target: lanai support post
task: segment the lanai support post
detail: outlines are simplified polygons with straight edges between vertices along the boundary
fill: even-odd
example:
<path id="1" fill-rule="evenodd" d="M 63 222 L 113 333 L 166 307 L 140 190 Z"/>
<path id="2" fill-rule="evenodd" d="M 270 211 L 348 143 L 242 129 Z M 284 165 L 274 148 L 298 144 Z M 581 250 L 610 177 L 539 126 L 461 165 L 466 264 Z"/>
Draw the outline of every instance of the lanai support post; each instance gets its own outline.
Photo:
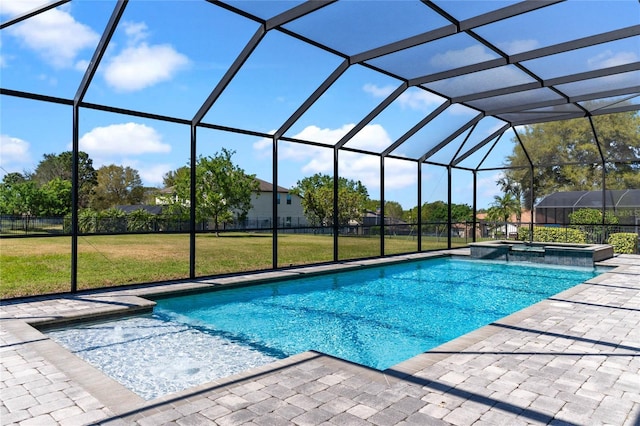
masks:
<path id="1" fill-rule="evenodd" d="M 196 195 L 196 191 L 197 149 L 197 128 L 195 123 L 192 123 L 190 127 L 191 131 L 190 148 L 190 184 L 189 225 L 189 277 L 192 279 L 196 277 L 196 210 L 197 204 Z"/>
<path id="2" fill-rule="evenodd" d="M 603 239 L 606 235 L 606 162 L 604 154 L 591 116 L 589 114 L 588 118 L 592 131 L 597 148 L 600 156 L 602 167 L 602 186 L 602 224 L 601 222 L 602 229 L 602 233 Z M 605 241 L 601 241 L 598 243 L 605 243 Z"/>
<path id="3" fill-rule="evenodd" d="M 272 141 L 272 180 L 273 184 L 272 199 L 272 263 L 273 270 L 278 268 L 278 213 L 277 197 L 278 177 L 278 138 L 275 134 Z"/>
<path id="4" fill-rule="evenodd" d="M 422 197 L 422 170 L 423 162 L 417 162 L 417 180 L 418 178 L 417 187 L 417 201 L 418 205 L 417 212 L 417 229 L 418 247 L 417 245 L 418 253 L 422 251 Z"/>
<path id="5" fill-rule="evenodd" d="M 111 15 L 109 20 L 76 93 L 73 100 L 72 146 L 72 236 L 71 259 L 71 286 L 70 291 L 73 293 L 77 292 L 78 252 L 77 248 L 79 231 L 78 226 L 79 178 L 79 169 L 78 165 L 79 161 L 79 108 L 89 87 L 114 32 L 129 0 L 118 0 Z"/>
<path id="6" fill-rule="evenodd" d="M 385 182 L 384 175 L 385 171 L 384 167 L 385 157 L 380 155 L 380 214 L 381 218 L 380 227 L 380 256 L 384 256 L 385 252 L 385 195 L 384 186 Z"/>
<path id="7" fill-rule="evenodd" d="M 447 237 L 447 248 L 450 249 L 452 248 L 452 210 L 451 206 L 452 200 L 452 191 L 451 187 L 452 179 L 452 169 L 450 165 L 447 167 L 448 177 L 447 175 L 448 181 L 448 195 L 447 218 L 447 230 L 448 228 Z"/>
<path id="8" fill-rule="evenodd" d="M 339 178 L 338 161 L 339 149 L 334 147 L 334 151 L 333 162 L 334 160 L 333 169 L 334 170 L 333 177 L 333 213 L 332 217 L 333 245 L 333 261 L 337 262 L 339 258 L 338 243 L 338 194 Z"/>
<path id="9" fill-rule="evenodd" d="M 476 242 L 477 215 L 477 170 L 473 170 L 473 196 L 472 219 L 472 242 Z"/>

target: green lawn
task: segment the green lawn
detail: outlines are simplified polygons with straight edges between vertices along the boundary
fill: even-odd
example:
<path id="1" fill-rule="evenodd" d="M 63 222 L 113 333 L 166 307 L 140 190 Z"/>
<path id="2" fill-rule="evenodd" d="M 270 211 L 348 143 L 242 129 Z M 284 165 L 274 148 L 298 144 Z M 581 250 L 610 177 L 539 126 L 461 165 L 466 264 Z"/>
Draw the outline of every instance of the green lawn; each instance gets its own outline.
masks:
<path id="1" fill-rule="evenodd" d="M 78 237 L 78 289 L 84 289 L 187 278 L 189 274 L 189 236 L 184 234 L 146 234 L 142 235 L 90 236 Z M 43 238 L 0 238 L 0 298 L 7 298 L 70 291 L 71 237 L 47 237 Z M 272 269 L 272 234 L 227 233 L 217 237 L 213 234 L 199 234 L 196 238 L 196 276 L 205 276 L 248 271 Z M 278 267 L 328 262 L 333 260 L 333 238 L 329 235 L 295 234 L 280 234 L 278 238 Z M 379 237 L 339 236 L 339 260 L 378 256 L 381 250 Z M 417 242 L 415 237 L 386 237 L 385 242 L 385 254 L 417 252 Z M 423 238 L 423 250 L 441 249 L 446 248 L 446 239 L 439 241 Z M 465 241 L 455 241 L 455 246 L 466 245 Z"/>

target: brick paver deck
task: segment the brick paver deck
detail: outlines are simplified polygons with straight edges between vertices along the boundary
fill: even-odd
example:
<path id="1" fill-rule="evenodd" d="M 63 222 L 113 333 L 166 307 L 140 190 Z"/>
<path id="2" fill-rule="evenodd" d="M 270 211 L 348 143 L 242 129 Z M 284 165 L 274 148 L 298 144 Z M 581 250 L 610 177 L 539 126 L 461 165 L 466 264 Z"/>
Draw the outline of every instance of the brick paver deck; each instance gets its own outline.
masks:
<path id="1" fill-rule="evenodd" d="M 94 424 L 117 425 L 394 425 L 517 425 L 540 424 L 585 425 L 640 425 L 640 256 L 622 255 L 605 262 L 615 269 L 542 302 L 382 372 L 373 370 L 314 352 L 303 353 L 238 375 L 147 402 L 45 337 L 33 325 L 82 316 L 104 315 L 124 310 L 149 309 L 152 305 L 143 295 L 225 284 L 247 278 L 234 278 L 133 289 L 33 299 L 3 303 L 0 309 L 0 425 L 77 425 Z M 262 274 L 264 278 L 313 270 L 309 269 Z"/>

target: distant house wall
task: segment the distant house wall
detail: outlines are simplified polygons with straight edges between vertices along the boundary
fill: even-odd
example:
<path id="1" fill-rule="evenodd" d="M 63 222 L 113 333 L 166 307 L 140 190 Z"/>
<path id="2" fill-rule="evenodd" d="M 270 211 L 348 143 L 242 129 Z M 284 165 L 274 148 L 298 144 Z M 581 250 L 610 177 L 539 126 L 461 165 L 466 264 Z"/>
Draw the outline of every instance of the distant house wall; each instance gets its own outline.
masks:
<path id="1" fill-rule="evenodd" d="M 308 222 L 305 217 L 302 205 L 302 198 L 289 192 L 282 192 L 278 191 L 278 198 L 279 199 L 278 206 L 279 226 L 283 227 L 294 226 L 307 226 Z M 252 195 L 252 207 L 247 215 L 247 221 L 250 222 L 254 221 L 261 222 L 270 220 L 272 216 L 272 200 L 273 194 L 270 190 L 269 192 L 262 192 Z"/>

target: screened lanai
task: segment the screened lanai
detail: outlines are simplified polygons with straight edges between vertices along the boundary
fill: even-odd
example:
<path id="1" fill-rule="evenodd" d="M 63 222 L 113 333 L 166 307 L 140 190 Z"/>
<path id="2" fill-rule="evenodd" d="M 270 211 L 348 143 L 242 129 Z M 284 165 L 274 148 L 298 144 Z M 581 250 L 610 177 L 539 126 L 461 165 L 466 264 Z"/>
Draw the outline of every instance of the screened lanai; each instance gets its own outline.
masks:
<path id="1" fill-rule="evenodd" d="M 100 1 L 73 0 L 50 2 L 3 1 L 1 12 L 2 177 L 29 180 L 42 175 L 44 159 L 68 157 L 48 180 L 33 183 L 46 188 L 66 188 L 56 220 L 44 222 L 33 233 L 8 232 L 42 218 L 27 208 L 3 213 L 2 245 L 10 244 L 17 259 L 29 258 L 35 247 L 52 247 L 62 266 L 47 279 L 63 283 L 72 291 L 88 287 L 198 277 L 463 246 L 476 240 L 477 212 L 490 206 L 508 169 L 521 171 L 524 210 L 531 210 L 542 196 L 536 179 L 564 168 L 590 171 L 581 190 L 605 190 L 623 183 L 611 181 L 610 171 L 622 165 L 632 175 L 640 170 L 640 144 L 631 145 L 621 135 L 629 130 L 637 141 L 639 128 L 616 129 L 616 123 L 636 123 L 640 101 L 640 4 L 634 0 L 596 1 Z M 159 193 L 174 188 L 178 173 L 187 173 L 189 186 L 181 202 L 183 218 L 179 226 L 87 228 L 84 166 L 137 173 L 137 186 L 146 195 L 127 204 L 159 204 Z M 226 151 L 240 169 L 279 190 L 260 194 L 271 199 L 268 210 L 234 239 L 235 245 L 198 216 L 198 191 L 204 180 L 195 167 L 199 160 Z M 316 223 L 286 211 L 290 199 L 280 195 L 316 174 L 332 178 L 330 218 Z M 570 122 L 588 143 L 570 160 L 538 150 L 534 125 Z M 341 178 L 362 183 L 373 203 L 359 220 L 339 220 L 347 198 L 340 185 Z M 447 207 L 444 223 L 426 224 L 422 208 L 440 201 Z M 388 221 L 390 200 L 411 212 L 400 221 Z M 470 221 L 456 223 L 454 206 L 467 205 L 472 211 Z M 155 263 L 159 253 L 172 253 L 168 270 Z M 318 244 L 312 257 L 301 252 L 313 242 Z M 55 173 L 71 184 L 54 183 Z M 222 231 L 239 231 L 231 222 Z M 365 216 L 373 221 L 365 231 Z M 407 236 L 401 245 L 395 235 Z M 36 292 L 55 291 L 45 286 Z"/>

